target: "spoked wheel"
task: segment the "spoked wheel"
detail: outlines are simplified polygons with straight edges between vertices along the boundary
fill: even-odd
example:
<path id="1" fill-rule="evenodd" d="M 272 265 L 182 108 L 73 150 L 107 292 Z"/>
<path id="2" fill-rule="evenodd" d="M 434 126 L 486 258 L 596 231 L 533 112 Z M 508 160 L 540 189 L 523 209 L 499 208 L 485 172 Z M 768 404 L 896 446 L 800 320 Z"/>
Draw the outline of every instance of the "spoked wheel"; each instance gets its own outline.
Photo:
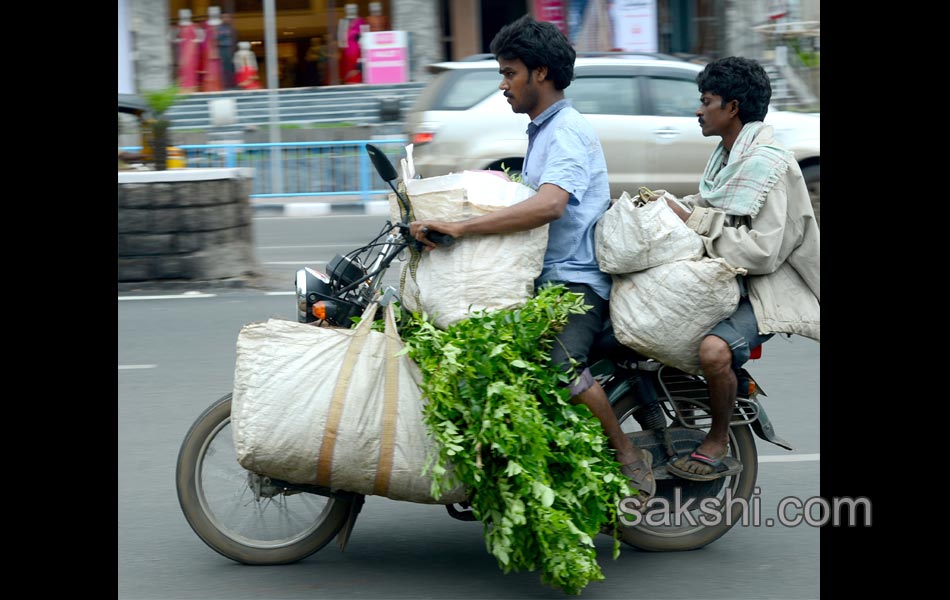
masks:
<path id="1" fill-rule="evenodd" d="M 290 491 L 242 468 L 237 461 L 230 424 L 232 394 L 228 394 L 216 402 L 201 415 L 186 435 L 179 454 L 176 473 L 176 483 L 180 505 L 189 524 L 202 540 L 220 554 L 241 563 L 263 565 L 292 563 L 315 553 L 335 537 L 345 522 L 349 506 L 345 502 L 313 494 Z"/>
<path id="2" fill-rule="evenodd" d="M 757 452 L 750 425 L 737 425 L 730 428 L 729 454 L 744 466 L 740 473 L 708 482 L 687 481 L 666 471 L 669 459 L 666 453 L 663 433 L 653 435 L 642 432 L 634 417 L 636 406 L 632 395 L 622 399 L 613 408 L 623 430 L 641 447 L 647 447 L 654 455 L 653 467 L 657 485 L 656 495 L 643 519 L 635 526 L 624 526 L 624 519 L 621 513 L 621 540 L 630 545 L 647 551 L 680 551 L 700 548 L 718 539 L 736 524 L 742 521 L 744 512 L 748 511 L 757 476 Z M 682 427 L 671 427 L 668 434 L 677 453 L 681 454 L 695 447 L 706 435 L 705 430 L 695 430 Z M 684 505 L 689 508 L 678 511 Z"/>

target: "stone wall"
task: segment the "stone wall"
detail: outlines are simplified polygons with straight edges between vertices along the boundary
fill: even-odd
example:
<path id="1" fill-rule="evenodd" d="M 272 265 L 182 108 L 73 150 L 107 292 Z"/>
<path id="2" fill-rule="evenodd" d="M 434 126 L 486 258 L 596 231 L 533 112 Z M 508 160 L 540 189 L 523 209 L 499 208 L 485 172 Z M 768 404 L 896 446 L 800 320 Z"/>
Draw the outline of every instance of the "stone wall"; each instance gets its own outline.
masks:
<path id="1" fill-rule="evenodd" d="M 151 0 L 127 0 L 129 4 L 133 54 L 133 64 L 136 92 L 140 95 L 146 91 L 166 88 L 173 82 L 172 69 L 172 33 L 169 26 L 168 3 Z"/>
<path id="2" fill-rule="evenodd" d="M 441 4 L 433 0 L 397 0 L 391 3 L 393 29 L 407 31 L 409 35 L 410 65 L 410 81 L 428 81 L 433 75 L 426 70 L 426 65 L 446 60 L 442 44 Z"/>
<path id="3" fill-rule="evenodd" d="M 119 172 L 118 177 L 118 281 L 123 282 L 170 280 L 211 281 L 255 276 L 260 272 L 253 253 L 252 230 L 252 209 L 250 203 L 251 169 L 188 169 L 153 172 Z"/>

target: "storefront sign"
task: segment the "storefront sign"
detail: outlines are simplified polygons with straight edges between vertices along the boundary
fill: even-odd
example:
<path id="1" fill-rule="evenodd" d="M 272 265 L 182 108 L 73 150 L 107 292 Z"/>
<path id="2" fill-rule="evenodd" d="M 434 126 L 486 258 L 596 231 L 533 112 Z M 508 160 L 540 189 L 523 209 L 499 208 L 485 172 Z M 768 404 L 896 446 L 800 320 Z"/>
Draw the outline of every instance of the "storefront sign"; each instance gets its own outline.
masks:
<path id="1" fill-rule="evenodd" d="M 623 50 L 637 52 L 658 52 L 657 14 L 656 0 L 618 0 L 613 3 L 611 14 L 614 27 L 616 46 Z"/>
<path id="2" fill-rule="evenodd" d="M 408 81 L 409 72 L 408 43 L 408 37 L 406 31 L 380 31 L 378 32 L 365 32 L 361 34 L 360 41 L 363 69 L 363 81 L 370 84 L 399 83 Z"/>

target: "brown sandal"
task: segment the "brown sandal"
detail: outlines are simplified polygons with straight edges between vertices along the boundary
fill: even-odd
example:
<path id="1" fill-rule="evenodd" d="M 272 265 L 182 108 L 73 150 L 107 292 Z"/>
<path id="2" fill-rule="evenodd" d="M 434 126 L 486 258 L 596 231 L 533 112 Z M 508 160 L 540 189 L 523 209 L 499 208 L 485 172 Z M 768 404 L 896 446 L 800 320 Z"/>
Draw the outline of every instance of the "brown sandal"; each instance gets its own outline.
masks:
<path id="1" fill-rule="evenodd" d="M 642 449 L 638 449 L 641 455 L 639 459 L 621 465 L 621 472 L 629 479 L 632 486 L 638 490 L 640 495 L 646 498 L 641 500 L 641 505 L 645 505 L 648 500 L 653 497 L 656 491 L 656 484 L 652 469 L 652 464 L 653 456 L 648 450 Z"/>

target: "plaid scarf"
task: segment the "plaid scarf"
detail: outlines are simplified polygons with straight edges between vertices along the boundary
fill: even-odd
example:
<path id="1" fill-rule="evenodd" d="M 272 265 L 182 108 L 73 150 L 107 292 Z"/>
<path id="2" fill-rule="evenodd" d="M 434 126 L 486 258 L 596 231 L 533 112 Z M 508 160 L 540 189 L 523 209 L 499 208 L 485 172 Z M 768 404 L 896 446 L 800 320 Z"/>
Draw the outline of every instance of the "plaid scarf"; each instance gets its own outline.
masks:
<path id="1" fill-rule="evenodd" d="M 706 166 L 699 188 L 702 198 L 712 206 L 732 215 L 755 217 L 761 208 L 769 191 L 786 171 L 793 157 L 790 152 L 774 144 L 772 137 L 772 127 L 760 121 L 745 123 L 731 150 L 728 165 L 721 166 L 726 152 L 721 141 L 715 149 Z M 761 144 L 756 143 L 760 135 L 765 143 Z"/>

